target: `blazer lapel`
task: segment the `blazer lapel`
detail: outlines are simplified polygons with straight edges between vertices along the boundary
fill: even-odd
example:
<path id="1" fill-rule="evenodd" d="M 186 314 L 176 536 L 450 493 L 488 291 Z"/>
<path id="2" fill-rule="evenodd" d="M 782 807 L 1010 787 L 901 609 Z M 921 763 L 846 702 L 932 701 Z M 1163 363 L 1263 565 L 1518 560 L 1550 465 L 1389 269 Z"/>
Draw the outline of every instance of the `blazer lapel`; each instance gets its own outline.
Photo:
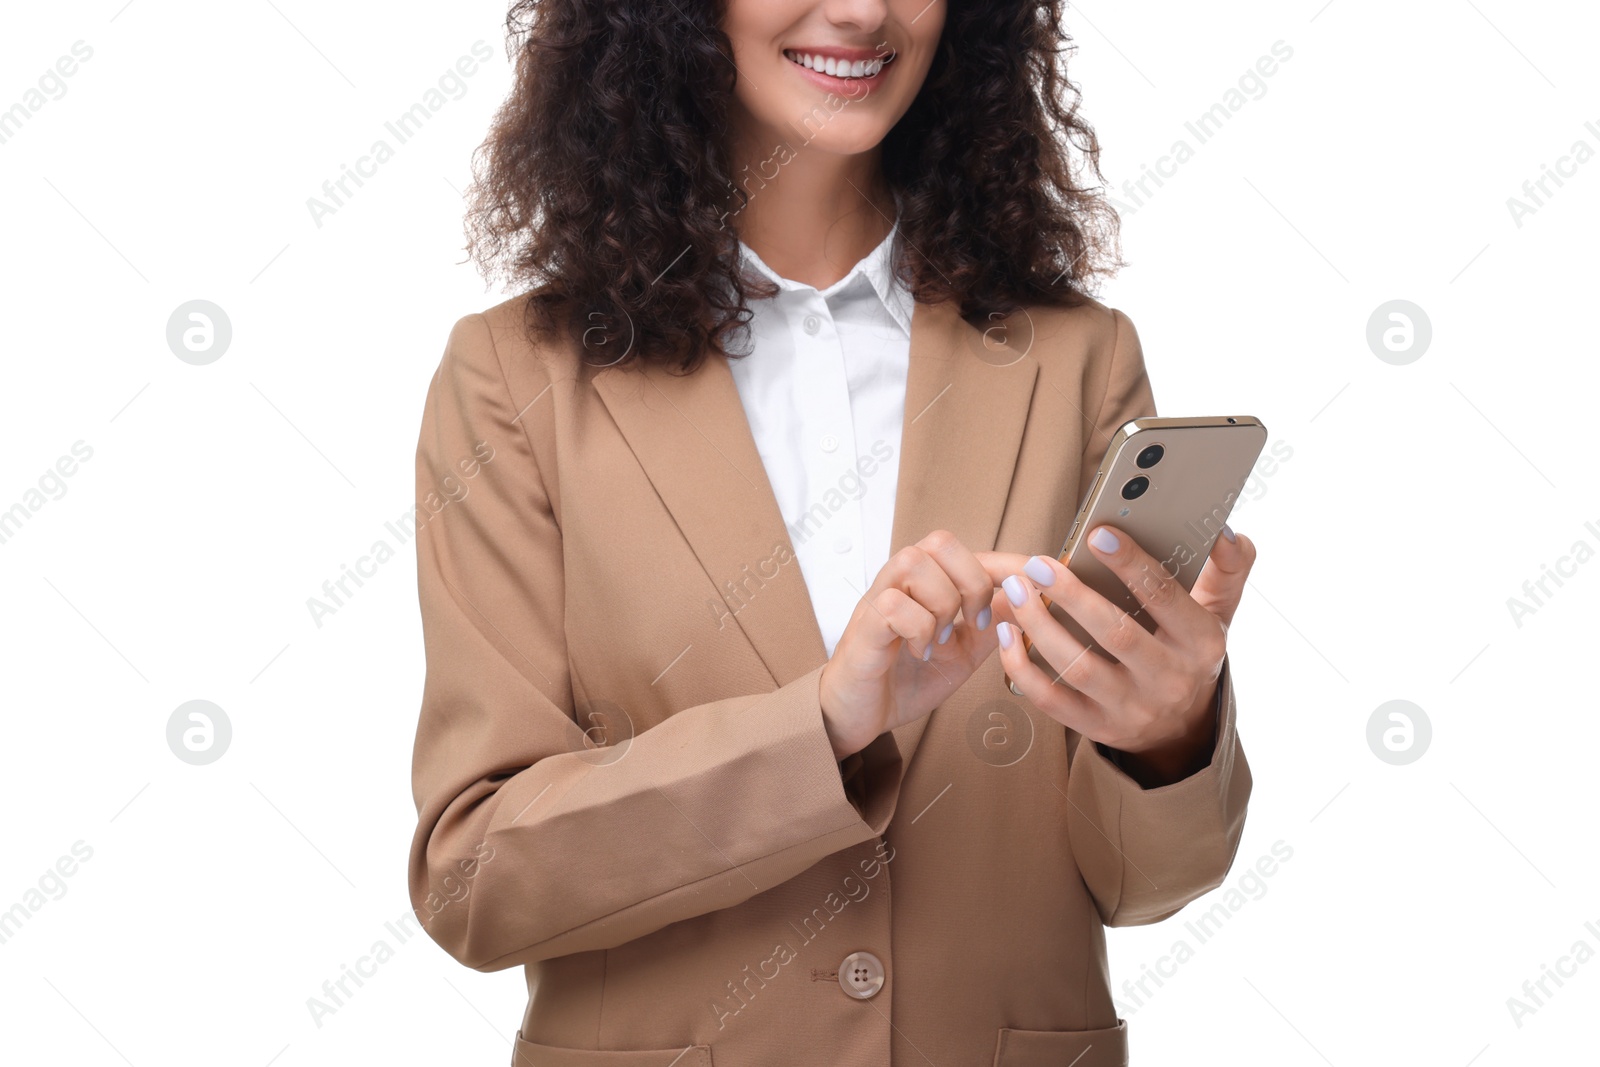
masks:
<path id="1" fill-rule="evenodd" d="M 954 302 L 915 305 L 900 463 L 891 538 L 891 554 L 938 529 L 947 529 L 972 551 L 994 550 L 1039 370 L 1039 362 L 1026 352 L 1031 345 L 1031 328 L 1023 338 L 995 327 L 981 332 L 962 319 Z M 934 712 L 894 730 L 906 771 Z"/>
<path id="2" fill-rule="evenodd" d="M 994 330 L 983 334 L 963 320 L 954 304 L 916 304 L 913 314 L 905 409 L 891 540 L 891 554 L 942 527 L 976 550 L 994 548 L 1040 364 L 1023 349 L 1005 344 Z M 772 557 L 776 546 L 792 546 L 726 359 L 712 357 L 693 375 L 674 374 L 654 365 L 604 369 L 594 374 L 594 387 L 718 592 L 730 582 L 749 584 L 748 569 Z M 787 564 L 743 603 L 733 618 L 780 687 L 818 666 L 828 658 L 800 567 Z M 894 730 L 907 767 L 931 715 Z"/>

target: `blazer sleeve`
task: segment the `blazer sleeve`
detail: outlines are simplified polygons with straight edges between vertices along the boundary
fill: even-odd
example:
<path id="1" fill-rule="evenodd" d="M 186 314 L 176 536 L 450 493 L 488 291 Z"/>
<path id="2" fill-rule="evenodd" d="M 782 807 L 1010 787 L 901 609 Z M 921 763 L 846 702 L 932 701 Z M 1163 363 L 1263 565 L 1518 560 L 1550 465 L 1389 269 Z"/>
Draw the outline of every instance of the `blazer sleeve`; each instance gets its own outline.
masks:
<path id="1" fill-rule="evenodd" d="M 517 412 L 485 318 L 474 314 L 456 323 L 427 394 L 416 457 L 418 500 L 460 483 L 462 457 L 493 455 L 465 493 L 423 524 L 416 541 L 426 672 L 413 756 L 412 785 L 418 820 L 409 855 L 409 898 L 430 936 L 458 961 L 484 972 L 622 944 L 684 919 L 733 906 L 799 874 L 833 852 L 873 838 L 885 829 L 896 807 L 902 767 L 894 736 L 888 732 L 841 764 L 830 747 L 819 702 L 819 667 L 779 688 L 687 707 L 612 749 L 586 747 L 574 712 L 563 618 L 563 536 L 527 425 L 538 408 Z"/>
<path id="2" fill-rule="evenodd" d="M 1115 764 L 1111 750 L 1069 730 L 1070 756 L 1067 794 L 1069 799 L 1068 826 L 1072 851 L 1103 921 L 1110 926 L 1139 925 L 1163 920 L 1222 883 L 1230 869 L 1242 835 L 1252 778 L 1237 732 L 1231 664 L 1226 656 L 1218 682 L 1216 742 L 1207 765 L 1182 780 L 1146 790 Z M 1137 332 L 1123 312 L 1112 310 L 1116 328 L 1105 393 L 1084 452 L 1080 485 L 1090 484 L 1117 429 L 1129 419 L 1157 414 Z"/>

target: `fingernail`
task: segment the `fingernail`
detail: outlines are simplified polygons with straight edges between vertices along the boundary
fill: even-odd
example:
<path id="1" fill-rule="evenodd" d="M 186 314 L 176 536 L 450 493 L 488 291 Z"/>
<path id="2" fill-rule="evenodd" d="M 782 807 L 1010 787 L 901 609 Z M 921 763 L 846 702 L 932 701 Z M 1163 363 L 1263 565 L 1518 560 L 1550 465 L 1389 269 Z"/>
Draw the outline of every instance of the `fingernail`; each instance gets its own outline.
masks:
<path id="1" fill-rule="evenodd" d="M 931 642 L 925 650 L 922 657 L 926 661 L 931 659 L 934 647 L 934 646 Z"/>
<path id="2" fill-rule="evenodd" d="M 1115 552 L 1120 546 L 1120 541 L 1110 528 L 1102 526 L 1097 528 L 1090 537 L 1090 544 L 1104 552 Z"/>
<path id="3" fill-rule="evenodd" d="M 1012 606 L 1019 607 L 1025 602 L 1027 595 L 1026 590 L 1019 576 L 1012 575 L 1003 580 L 1002 585 Z"/>
<path id="4" fill-rule="evenodd" d="M 1024 567 L 1024 572 L 1039 585 L 1046 586 L 1053 585 L 1054 573 L 1046 560 L 1042 557 L 1035 555 L 1028 560 Z"/>
<path id="5" fill-rule="evenodd" d="M 976 626 L 979 631 L 986 630 L 990 623 L 992 618 L 992 613 L 991 608 L 986 606 L 978 612 L 976 619 Z"/>
<path id="6" fill-rule="evenodd" d="M 1231 542 L 1236 541 L 1236 536 L 1229 525 L 1225 524 L 1222 529 L 1222 534 Z"/>
<path id="7" fill-rule="evenodd" d="M 1011 624 L 1003 620 L 997 624 L 997 633 L 1001 647 L 1007 650 L 1011 648 L 1015 639 L 1011 631 Z"/>
<path id="8" fill-rule="evenodd" d="M 938 636 L 938 643 L 942 645 L 948 641 L 953 632 L 953 623 L 946 625 L 940 632 Z"/>

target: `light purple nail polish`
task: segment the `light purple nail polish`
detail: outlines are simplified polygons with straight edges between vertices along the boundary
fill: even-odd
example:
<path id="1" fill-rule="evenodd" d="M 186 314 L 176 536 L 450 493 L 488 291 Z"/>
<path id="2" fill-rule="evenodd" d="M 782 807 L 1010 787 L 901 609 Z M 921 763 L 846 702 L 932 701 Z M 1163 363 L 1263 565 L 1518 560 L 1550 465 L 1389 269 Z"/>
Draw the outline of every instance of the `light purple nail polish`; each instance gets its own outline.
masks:
<path id="1" fill-rule="evenodd" d="M 1235 542 L 1237 538 L 1229 525 L 1225 524 L 1220 532 L 1231 542 Z"/>
<path id="2" fill-rule="evenodd" d="M 1090 544 L 1104 552 L 1115 552 L 1120 546 L 1120 542 L 1116 535 L 1107 527 L 1099 527 L 1090 535 Z"/>
<path id="3" fill-rule="evenodd" d="M 1043 557 L 1035 555 L 1028 560 L 1024 567 L 1024 572 L 1040 586 L 1052 586 L 1054 581 L 1054 573 L 1049 564 Z"/>
<path id="4" fill-rule="evenodd" d="M 1019 607 L 1025 602 L 1027 595 L 1026 588 L 1018 575 L 1012 575 L 1003 580 L 1002 585 L 1012 606 Z"/>
<path id="5" fill-rule="evenodd" d="M 943 627 L 938 636 L 937 640 L 940 645 L 947 643 L 953 632 L 953 622 Z"/>
<path id="6" fill-rule="evenodd" d="M 1015 639 L 1011 631 L 1011 624 L 1003 620 L 997 624 L 997 633 L 1001 647 L 1007 650 L 1011 648 Z"/>
<path id="7" fill-rule="evenodd" d="M 986 630 L 992 619 L 992 611 L 990 607 L 986 606 L 978 612 L 976 619 L 976 626 L 979 631 Z"/>
<path id="8" fill-rule="evenodd" d="M 931 642 L 926 648 L 922 657 L 924 661 L 930 660 L 933 652 L 934 646 Z"/>

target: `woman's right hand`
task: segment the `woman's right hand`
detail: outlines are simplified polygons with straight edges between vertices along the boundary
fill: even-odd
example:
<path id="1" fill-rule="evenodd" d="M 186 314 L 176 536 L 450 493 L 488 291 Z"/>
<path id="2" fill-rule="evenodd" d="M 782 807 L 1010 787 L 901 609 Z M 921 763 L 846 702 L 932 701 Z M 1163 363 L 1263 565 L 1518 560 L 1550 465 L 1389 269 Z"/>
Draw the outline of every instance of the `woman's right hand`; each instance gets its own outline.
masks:
<path id="1" fill-rule="evenodd" d="M 928 714 L 970 677 L 997 647 L 994 604 L 1005 594 L 995 587 L 980 557 L 991 553 L 973 553 L 950 531 L 936 530 L 891 556 L 859 603 L 820 675 L 821 708 L 837 759 L 863 749 L 880 734 Z"/>

